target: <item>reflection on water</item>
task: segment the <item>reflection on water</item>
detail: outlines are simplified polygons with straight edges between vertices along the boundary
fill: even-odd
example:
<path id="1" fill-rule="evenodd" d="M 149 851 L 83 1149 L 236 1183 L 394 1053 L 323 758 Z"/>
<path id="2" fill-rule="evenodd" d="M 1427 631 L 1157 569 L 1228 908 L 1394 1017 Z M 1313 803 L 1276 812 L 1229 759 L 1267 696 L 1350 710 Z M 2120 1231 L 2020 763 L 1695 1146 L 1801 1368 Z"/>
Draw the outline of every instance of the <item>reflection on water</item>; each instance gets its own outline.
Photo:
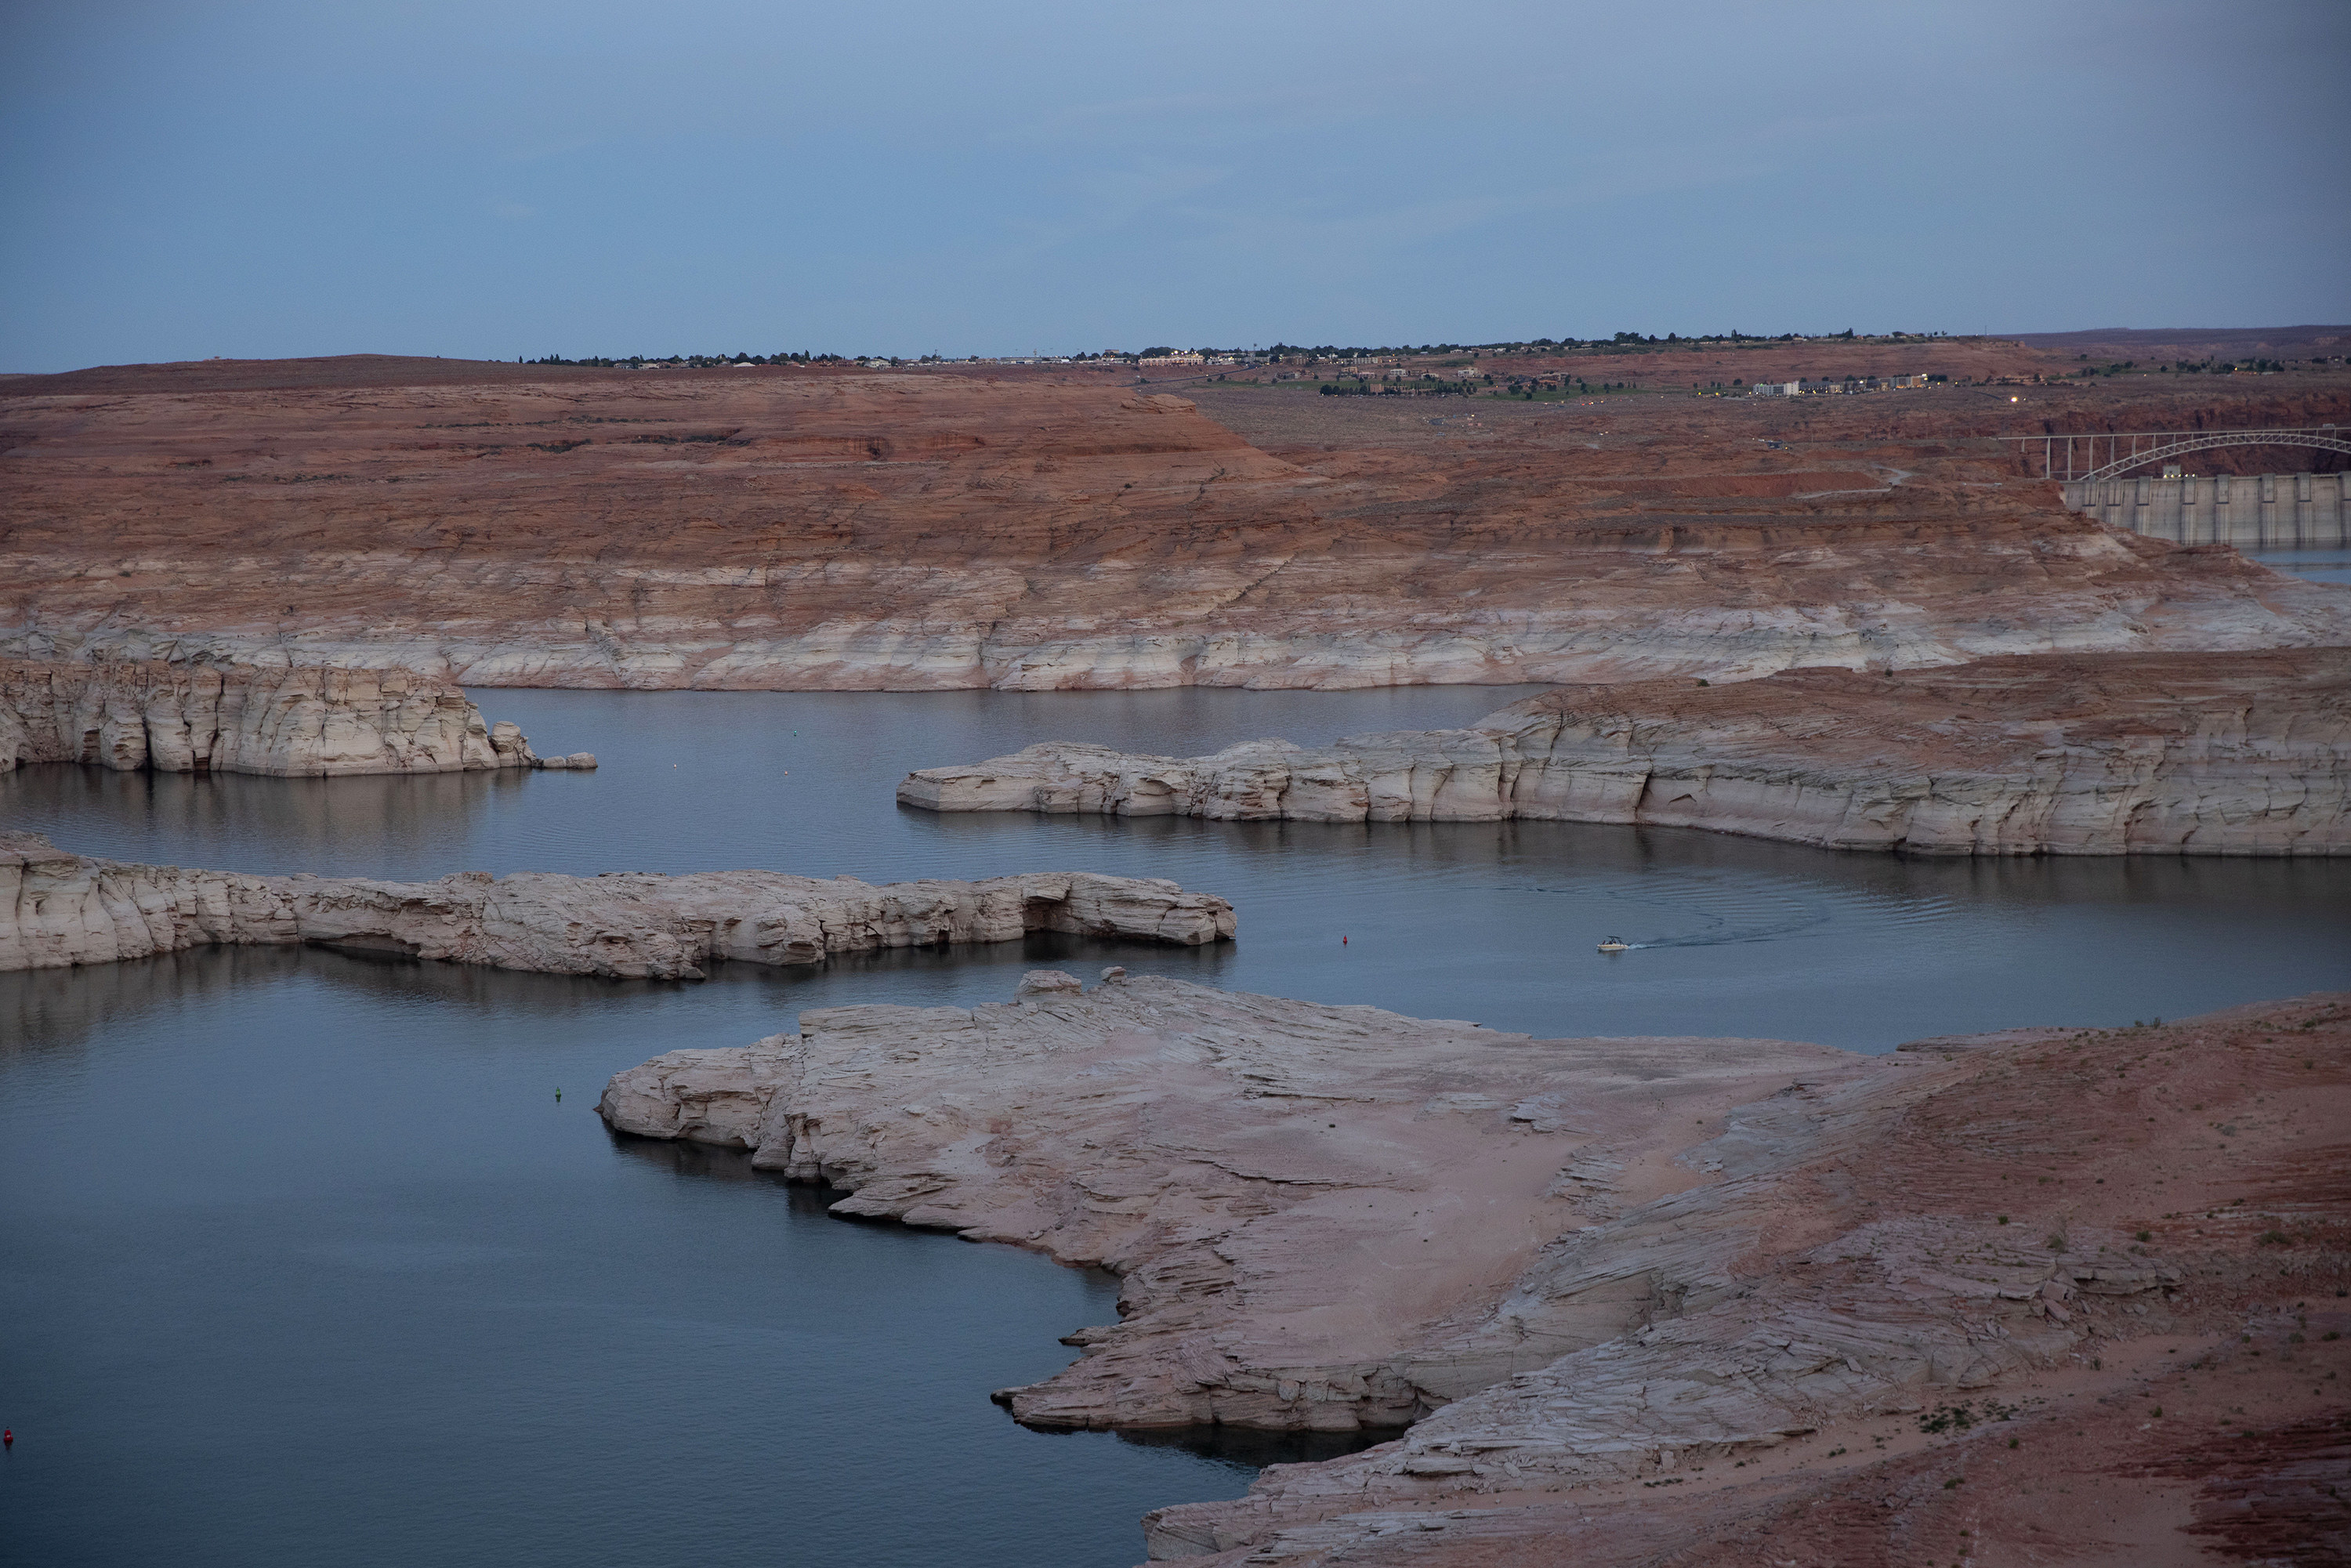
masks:
<path id="1" fill-rule="evenodd" d="M 93 766 L 46 765 L 0 781 L 0 816 L 16 827 L 73 823 L 76 850 L 121 859 L 258 872 L 410 875 L 417 854 L 463 843 L 466 831 L 519 805 L 534 777 L 512 770 L 404 777 L 377 776 L 331 779 L 119 772 Z"/>
<path id="2" fill-rule="evenodd" d="M 1235 900 L 1238 943 L 1179 950 L 1042 936 L 994 947 L 871 954 L 797 971 L 722 964 L 704 984 L 585 980 L 287 949 L 226 949 L 0 978 L 0 1411 L 20 1437 L 0 1475 L 0 1556 L 31 1562 L 630 1563 L 695 1557 L 1008 1565 L 1134 1562 L 1148 1507 L 1240 1491 L 1257 1465 L 1320 1450 L 1228 1433 L 1044 1436 L 1018 1429 L 985 1396 L 1063 1364 L 1058 1334 L 1115 1316 L 1109 1281 L 1010 1250 L 824 1218 L 824 1195 L 753 1172 L 740 1155 L 611 1138 L 592 1113 L 607 1077 L 667 1049 L 736 1045 L 791 1027 L 799 1009 L 859 1001 L 963 1005 L 1008 998 L 1025 967 L 1124 966 L 1231 987 L 1557 1034 L 1725 1034 L 1813 1040 L 1873 1051 L 1922 1036 L 2040 1022 L 2111 1024 L 2351 983 L 2351 864 L 2185 860 L 1946 861 L 1824 852 L 1703 833 L 1538 823 L 1358 825 L 935 816 L 893 804 L 902 773 L 1065 737 L 1185 756 L 1265 734 L 1299 739 L 1469 722 L 1517 692 L 1420 688 L 1364 694 L 482 694 L 548 749 L 597 751 L 601 772 L 320 781 L 131 775 L 54 765 L 0 779 L 0 821 L 124 860 L 415 879 L 462 870 L 695 870 L 750 865 L 883 880 L 1075 868 L 1170 877 Z M 1611 931 L 1643 944 L 1614 956 L 1593 949 Z"/>
<path id="3" fill-rule="evenodd" d="M 592 1112 L 609 1073 L 670 1047 L 741 1043 L 781 1026 L 785 991 L 751 969 L 704 986 L 585 981 L 300 950 L 218 949 L 73 972 L 0 976 L 0 1413 L 19 1438 L 0 1471 L 0 1561 L 309 1564 L 654 1563 L 693 1554 L 830 1563 L 1123 1563 L 1140 1558 L 1139 1515 L 1171 1500 L 1236 1495 L 1259 1462 L 1241 1455 L 1026 1433 L 987 1400 L 990 1389 L 1045 1377 L 1070 1358 L 1058 1335 L 1116 1318 L 1113 1281 L 1012 1250 L 825 1218 L 826 1194 L 751 1170 L 747 1155 L 612 1137 Z"/>
<path id="4" fill-rule="evenodd" d="M 1829 852 L 1708 833 L 1539 823 L 1327 824 L 938 815 L 896 807 L 893 787 L 910 768 L 997 756 L 1045 738 L 1081 738 L 1162 754 L 1194 754 L 1260 735 L 1323 742 L 1344 733 L 1468 723 L 1527 688 L 1422 687 L 1357 693 L 795 694 L 481 692 L 486 711 L 517 719 L 545 747 L 598 751 L 600 773 L 314 781 L 113 774 L 78 767 L 40 767 L 0 781 L 0 818 L 92 853 L 242 869 L 425 878 L 460 870 L 702 870 L 749 865 L 879 881 L 1067 868 L 1167 877 L 1235 900 L 1241 942 L 1207 951 L 1120 950 L 1114 961 L 1237 988 L 1483 1022 L 1542 1034 L 1733 1034 L 1803 1039 L 1875 1051 L 1919 1036 L 2044 1022 L 2115 1024 L 2351 982 L 2351 864 L 2149 859 L 1949 861 Z M 788 1008 L 878 999 L 961 1003 L 1003 996 L 1026 950 L 893 956 L 771 977 Z M 1642 948 L 1604 960 L 1593 946 L 1613 931 Z"/>
<path id="5" fill-rule="evenodd" d="M 511 772 L 326 779 L 118 773 L 94 767 L 41 766 L 0 778 L 0 821 L 45 831 L 87 854 L 255 871 L 428 879 L 464 870 L 689 871 L 755 866 L 889 880 L 1033 869 L 987 855 L 960 856 L 899 816 L 892 791 L 911 768 L 981 758 L 1058 736 L 1101 739 L 1131 749 L 1188 755 L 1268 735 L 1318 741 L 1357 731 L 1462 725 L 1542 686 L 1399 688 L 1342 694 L 1263 694 L 1195 689 L 1176 692 L 854 694 L 475 692 L 486 715 L 517 719 L 537 744 L 564 750 L 601 748 L 597 774 Z M 1032 846 L 999 839 L 1018 861 Z"/>
<path id="6" fill-rule="evenodd" d="M 1255 1469 L 1275 1464 L 1315 1463 L 1357 1452 L 1374 1440 L 1388 1440 L 1401 1435 L 1402 1430 L 1366 1433 L 1270 1432 L 1223 1427 L 1200 1427 L 1119 1433 L 1120 1441 L 1146 1448 L 1175 1448 Z"/>
<path id="7" fill-rule="evenodd" d="M 0 1071 L 12 1057 L 57 1052 L 85 1044 L 108 1023 L 128 1024 L 154 1010 L 192 999 L 222 998 L 236 988 L 290 975 L 301 959 L 298 951 L 279 948 L 217 948 L 164 956 L 141 962 L 0 974 Z"/>

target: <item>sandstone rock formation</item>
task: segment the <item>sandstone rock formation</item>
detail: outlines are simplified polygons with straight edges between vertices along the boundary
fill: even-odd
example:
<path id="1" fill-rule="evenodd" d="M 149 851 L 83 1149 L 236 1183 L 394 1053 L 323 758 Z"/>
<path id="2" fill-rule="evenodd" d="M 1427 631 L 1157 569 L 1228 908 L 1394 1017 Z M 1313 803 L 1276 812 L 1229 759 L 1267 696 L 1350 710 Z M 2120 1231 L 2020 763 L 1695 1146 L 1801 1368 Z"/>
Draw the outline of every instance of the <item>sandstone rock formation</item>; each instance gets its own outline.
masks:
<path id="1" fill-rule="evenodd" d="M 1468 729 L 1361 736 L 1319 748 L 1265 739 L 1189 759 L 1130 755 L 1082 744 L 1050 743 L 977 765 L 917 770 L 899 786 L 899 800 L 926 809 L 1338 821 L 1530 819 L 1698 827 L 1832 847 L 1946 854 L 2100 854 L 2329 855 L 2351 852 L 2351 648 L 2228 654 L 2142 654 L 1994 659 L 1954 667 L 1879 674 L 1812 668 L 1719 687 L 1674 681 L 1567 687 L 1501 709 Z"/>
<path id="2" fill-rule="evenodd" d="M 1042 996 L 1081 994 L 1083 990 L 1082 983 L 1066 972 L 1055 970 L 1028 971 L 1016 989 L 1016 1000 L 1025 1000 Z"/>
<path id="3" fill-rule="evenodd" d="M 460 689 L 440 678 L 401 670 L 186 665 L 145 662 L 44 664 L 0 659 L 0 773 L 31 762 L 86 762 L 118 769 L 308 776 L 464 771 L 508 768 L 594 768 L 590 753 L 539 759 L 514 724 L 489 725 Z"/>
<path id="4" fill-rule="evenodd" d="M 2271 1505 L 2344 1473 L 2342 1353 L 2300 1348 L 2351 1323 L 2341 1292 L 2351 1280 L 2339 1133 L 2351 1105 L 2351 996 L 2252 1007 L 2165 1030 L 2077 1032 L 2071 1041 L 1950 1054 L 1921 1072 L 1886 1068 L 1830 1092 L 1789 1094 L 1740 1112 L 1728 1137 L 1689 1156 L 1721 1178 L 1556 1242 L 1469 1343 L 1546 1331 L 1611 1283 L 1641 1298 L 1619 1332 L 1445 1407 L 1397 1442 L 1325 1465 L 1270 1469 L 1244 1500 L 1165 1509 L 1146 1521 L 1155 1556 L 1305 1563 L 1624 1561 L 1741 1562 L 1903 1560 L 1938 1492 L 1986 1483 L 1937 1522 L 1981 1561 L 2194 1561 L 2173 1530 L 2259 1542 L 2245 1491 Z M 2167 1522 L 2143 1541 L 2111 1509 L 2035 1493 L 2064 1479 L 2123 1486 Z M 2283 1435 L 2283 1445 L 2231 1441 L 2231 1489 L 2179 1452 L 2222 1421 L 2233 1439 Z M 1496 1546 L 1541 1541 L 1545 1554 L 1499 1559 Z M 1705 1489 L 1660 1511 L 1659 1485 Z M 2319 1527 L 2343 1539 L 2339 1505 Z"/>
<path id="5" fill-rule="evenodd" d="M 1753 675 L 1792 665 L 1937 664 L 2007 653 L 2351 643 L 2351 595 L 2256 568 L 2231 551 L 2161 546 L 2074 516 L 1996 440 L 1958 439 L 1932 401 L 1901 403 L 1907 424 L 1855 398 L 1788 412 L 1712 399 L 1591 410 L 1482 404 L 1477 423 L 1332 410 L 1348 401 L 1266 390 L 1246 394 L 1332 420 L 1269 451 L 1176 397 L 1134 388 L 947 373 L 521 371 L 438 361 L 399 376 L 381 365 L 131 369 L 0 383 L 0 651 L 35 658 L 145 657 L 409 667 L 481 685 L 821 689 L 1056 688 L 1213 685 L 1289 687 Z"/>
<path id="6" fill-rule="evenodd" d="M 834 953 L 1011 940 L 1038 930 L 1198 946 L 1233 936 L 1234 914 L 1223 899 L 1185 892 L 1171 882 L 1073 873 L 871 885 L 850 878 L 820 880 L 756 871 L 664 875 L 465 873 L 423 884 L 310 876 L 264 876 L 89 860 L 57 849 L 37 834 L 0 832 L 0 971 L 110 962 L 214 944 L 309 944 L 548 973 L 635 978 L 698 979 L 715 960 L 787 965 L 819 963 Z"/>
<path id="7" fill-rule="evenodd" d="M 1555 1237 L 1697 1178 L 1669 1163 L 1734 1104 L 1788 1085 L 1846 1082 L 1865 1061 L 1823 1047 L 1756 1040 L 1537 1040 L 1464 1023 L 1228 992 L 1158 977 L 1125 977 L 1082 994 L 1066 974 L 1030 975 L 1014 1004 L 970 1009 L 872 1006 L 806 1010 L 799 1032 L 741 1049 L 674 1051 L 612 1079 L 600 1108 L 616 1129 L 753 1149 L 755 1165 L 854 1190 L 835 1210 L 1043 1249 L 1066 1261 L 1106 1264 L 1123 1273 L 1122 1322 L 1074 1335 L 1087 1354 L 1055 1379 L 1003 1395 L 1020 1420 L 1045 1427 L 1166 1427 L 1209 1423 L 1320 1431 L 1392 1427 L 1561 1353 L 1557 1334 L 1472 1343 L 1458 1337 L 1463 1315 L 1490 1312 Z M 1617 1325 L 1641 1295 L 1609 1286 L 1593 1321 Z"/>
<path id="8" fill-rule="evenodd" d="M 1167 979 L 1136 978 L 975 1009 L 866 1007 L 804 1013 L 801 1032 L 737 1050 L 674 1051 L 613 1078 L 600 1108 L 615 1128 L 754 1150 L 754 1164 L 853 1190 L 834 1209 L 1025 1245 L 1122 1273 L 1122 1322 L 1070 1335 L 1084 1354 L 1056 1378 L 998 1396 L 1035 1425 L 1147 1427 L 1195 1421 L 1325 1429 L 1415 1420 L 1405 1435 L 1344 1459 L 1268 1469 L 1245 1499 L 1165 1508 L 1145 1520 L 1152 1557 L 1257 1563 L 1471 1564 L 1923 1560 L 1956 1539 L 1984 1561 L 2189 1561 L 2179 1532 L 2293 1544 L 2343 1529 L 2325 1488 L 2350 1452 L 2338 1427 L 2351 1258 L 2339 1132 L 2351 1113 L 2351 996 L 2261 1005 L 2166 1028 L 2034 1032 L 1870 1059 L 1771 1041 L 1539 1041 L 1462 1024 L 1219 993 Z M 2227 1443 L 2185 1458 L 2224 1418 Z"/>

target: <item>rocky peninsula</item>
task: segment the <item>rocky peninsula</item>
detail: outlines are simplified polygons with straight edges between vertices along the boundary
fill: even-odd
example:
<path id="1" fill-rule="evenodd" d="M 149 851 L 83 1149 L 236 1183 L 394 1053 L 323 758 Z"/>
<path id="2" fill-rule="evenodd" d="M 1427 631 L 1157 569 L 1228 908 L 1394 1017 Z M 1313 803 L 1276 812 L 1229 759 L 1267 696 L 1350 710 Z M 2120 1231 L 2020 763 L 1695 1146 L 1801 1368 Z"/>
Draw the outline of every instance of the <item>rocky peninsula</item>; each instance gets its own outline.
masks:
<path id="1" fill-rule="evenodd" d="M 1121 1322 L 1074 1334 L 1086 1354 L 1055 1379 L 999 1395 L 1023 1422 L 1055 1427 L 1234 1426 L 1323 1431 L 1402 1427 L 1457 1397 L 1560 1354 L 1559 1328 L 1474 1344 L 1458 1335 L 1463 1312 L 1490 1310 L 1554 1238 L 1694 1179 L 1670 1162 L 1736 1104 L 1802 1082 L 1845 1082 L 1865 1061 L 1823 1047 L 1756 1040 L 1540 1041 L 1458 1020 L 1418 1020 L 1365 1006 L 1322 1006 L 1116 972 L 1089 993 L 1069 976 L 1032 973 L 1017 1001 L 972 1009 L 872 1006 L 806 1010 L 799 1031 L 737 1050 L 674 1051 L 613 1078 L 600 1108 L 620 1131 L 751 1149 L 754 1166 L 851 1190 L 836 1211 L 1038 1248 L 1067 1262 L 1104 1264 L 1122 1273 Z M 1617 1323 L 1618 1303 L 1596 1308 L 1597 1321 Z"/>
<path id="2" fill-rule="evenodd" d="M 142 661 L 56 663 L 0 660 L 0 773 L 37 762 L 86 762 L 120 770 L 240 773 L 298 777 L 596 767 L 589 752 L 540 758 L 513 723 L 489 724 L 463 691 L 444 679 L 398 669 L 186 664 Z"/>
<path id="3" fill-rule="evenodd" d="M 699 979 L 712 962 L 810 965 L 840 953 L 1011 940 L 1042 931 L 1197 946 L 1232 937 L 1234 913 L 1222 898 L 1186 892 L 1172 882 L 1071 873 L 872 885 L 847 877 L 820 880 L 756 870 L 678 875 L 618 873 L 589 877 L 523 873 L 499 878 L 474 871 L 420 884 L 309 875 L 267 876 L 92 860 L 57 849 L 38 834 L 0 832 L 0 972 L 110 962 L 213 945 L 312 945 L 545 973 L 625 978 Z"/>
<path id="4" fill-rule="evenodd" d="M 898 787 L 900 801 L 930 810 L 1345 821 L 1543 820 L 1704 828 L 1834 848 L 1944 854 L 2085 854 L 2334 855 L 2351 852 L 2351 648 L 2225 653 L 2148 653 L 2001 658 L 1941 668 L 1876 673 L 1814 667 L 1721 686 L 1684 680 L 1570 686 L 1507 706 L 1466 729 L 1356 736 L 1318 748 L 1264 739 L 1193 759 L 1140 756 L 1082 744 L 1048 743 L 981 764 L 917 770 Z"/>
<path id="5" fill-rule="evenodd" d="M 674 1051 L 614 1077 L 600 1108 L 617 1130 L 752 1150 L 755 1165 L 849 1190 L 833 1209 L 1020 1245 L 1122 1275 L 1121 1322 L 1072 1333 L 1081 1357 L 1057 1377 L 997 1396 L 1037 1427 L 1234 1426 L 1322 1430 L 1413 1425 L 1353 1458 L 1267 1469 L 1245 1499 L 1162 1509 L 1144 1521 L 1152 1557 L 1291 1564 L 1850 1561 L 2032 1546 L 2036 1562 L 2111 1563 L 2204 1530 L 2335 1540 L 2342 1515 L 2324 1485 L 2342 1466 L 2339 1331 L 2351 1325 L 2340 1129 L 2351 1114 L 2351 996 L 2312 997 L 2127 1031 L 2048 1029 L 1928 1042 L 1876 1059 L 1773 1040 L 1539 1040 L 1456 1022 L 1246 996 L 1113 971 L 1095 990 L 1048 971 L 1000 1007 L 811 1009 L 798 1032 L 735 1050 Z"/>
<path id="6" fill-rule="evenodd" d="M 599 371 L 356 357 L 346 360 L 119 367 L 0 383 L 0 653 L 35 659 L 151 658 L 412 669 L 480 686 L 820 690 L 1238 686 L 1281 688 L 1750 676 L 1799 665 L 1914 667 L 2017 653 L 2255 648 L 2351 643 L 2351 594 L 2271 571 L 2225 549 L 2163 545 L 2078 517 L 1998 433 L 2014 423 L 2007 396 L 1954 390 L 1902 400 L 1650 397 L 1597 406 L 1325 398 L 1294 389 L 1135 388 L 1093 371 L 1026 377 L 972 369 Z M 2293 408 L 2197 408 L 2196 421 L 2298 423 L 2335 417 L 2333 384 L 2314 384 Z M 2105 428 L 2183 428 L 2189 410 L 2087 410 L 2088 415 L 2162 422 Z M 1921 371 L 1960 350 L 1918 345 L 1882 351 Z M 1703 374 L 1761 374 L 1752 355 Z"/>

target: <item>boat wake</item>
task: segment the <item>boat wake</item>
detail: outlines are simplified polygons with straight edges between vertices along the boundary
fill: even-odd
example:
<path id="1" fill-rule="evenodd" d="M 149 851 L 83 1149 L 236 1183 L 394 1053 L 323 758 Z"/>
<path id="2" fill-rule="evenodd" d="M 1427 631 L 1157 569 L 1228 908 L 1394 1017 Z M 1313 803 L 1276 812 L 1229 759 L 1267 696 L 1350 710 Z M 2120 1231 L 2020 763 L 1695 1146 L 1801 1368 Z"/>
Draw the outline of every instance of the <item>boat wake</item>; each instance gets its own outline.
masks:
<path id="1" fill-rule="evenodd" d="M 1941 898 L 1889 900 L 1872 896 L 1822 897 L 1815 889 L 1798 896 L 1784 889 L 1742 882 L 1726 885 L 1687 887 L 1677 896 L 1659 897 L 1656 886 L 1627 883 L 1624 887 L 1522 885 L 1507 891 L 1604 899 L 1625 915 L 1624 904 L 1634 904 L 1646 922 L 1665 919 L 1666 928 L 1613 938 L 1609 952 L 1729 946 L 1801 939 L 1864 925 L 1874 930 L 1935 924 L 1951 915 L 1949 901 Z M 1594 921 L 1601 932 L 1609 926 Z"/>

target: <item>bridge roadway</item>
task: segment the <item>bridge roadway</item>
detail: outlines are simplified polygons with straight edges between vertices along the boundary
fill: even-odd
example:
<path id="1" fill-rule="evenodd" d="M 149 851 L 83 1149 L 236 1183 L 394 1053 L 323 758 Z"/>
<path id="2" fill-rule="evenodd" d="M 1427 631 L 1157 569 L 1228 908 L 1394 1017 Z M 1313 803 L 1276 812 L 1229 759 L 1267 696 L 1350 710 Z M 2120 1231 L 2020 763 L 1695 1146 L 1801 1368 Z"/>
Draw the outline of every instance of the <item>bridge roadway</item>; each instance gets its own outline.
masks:
<path id="1" fill-rule="evenodd" d="M 2147 432 L 2043 433 L 2040 434 L 2003 437 L 2020 448 L 2020 455 L 2029 462 L 2032 446 L 2039 444 L 2043 477 L 2056 479 L 2061 463 L 2064 483 L 2122 478 L 2160 461 L 2176 469 L 2171 460 L 2229 447 L 2296 447 L 2351 456 L 2351 436 L 2331 422 L 2318 426 Z"/>

